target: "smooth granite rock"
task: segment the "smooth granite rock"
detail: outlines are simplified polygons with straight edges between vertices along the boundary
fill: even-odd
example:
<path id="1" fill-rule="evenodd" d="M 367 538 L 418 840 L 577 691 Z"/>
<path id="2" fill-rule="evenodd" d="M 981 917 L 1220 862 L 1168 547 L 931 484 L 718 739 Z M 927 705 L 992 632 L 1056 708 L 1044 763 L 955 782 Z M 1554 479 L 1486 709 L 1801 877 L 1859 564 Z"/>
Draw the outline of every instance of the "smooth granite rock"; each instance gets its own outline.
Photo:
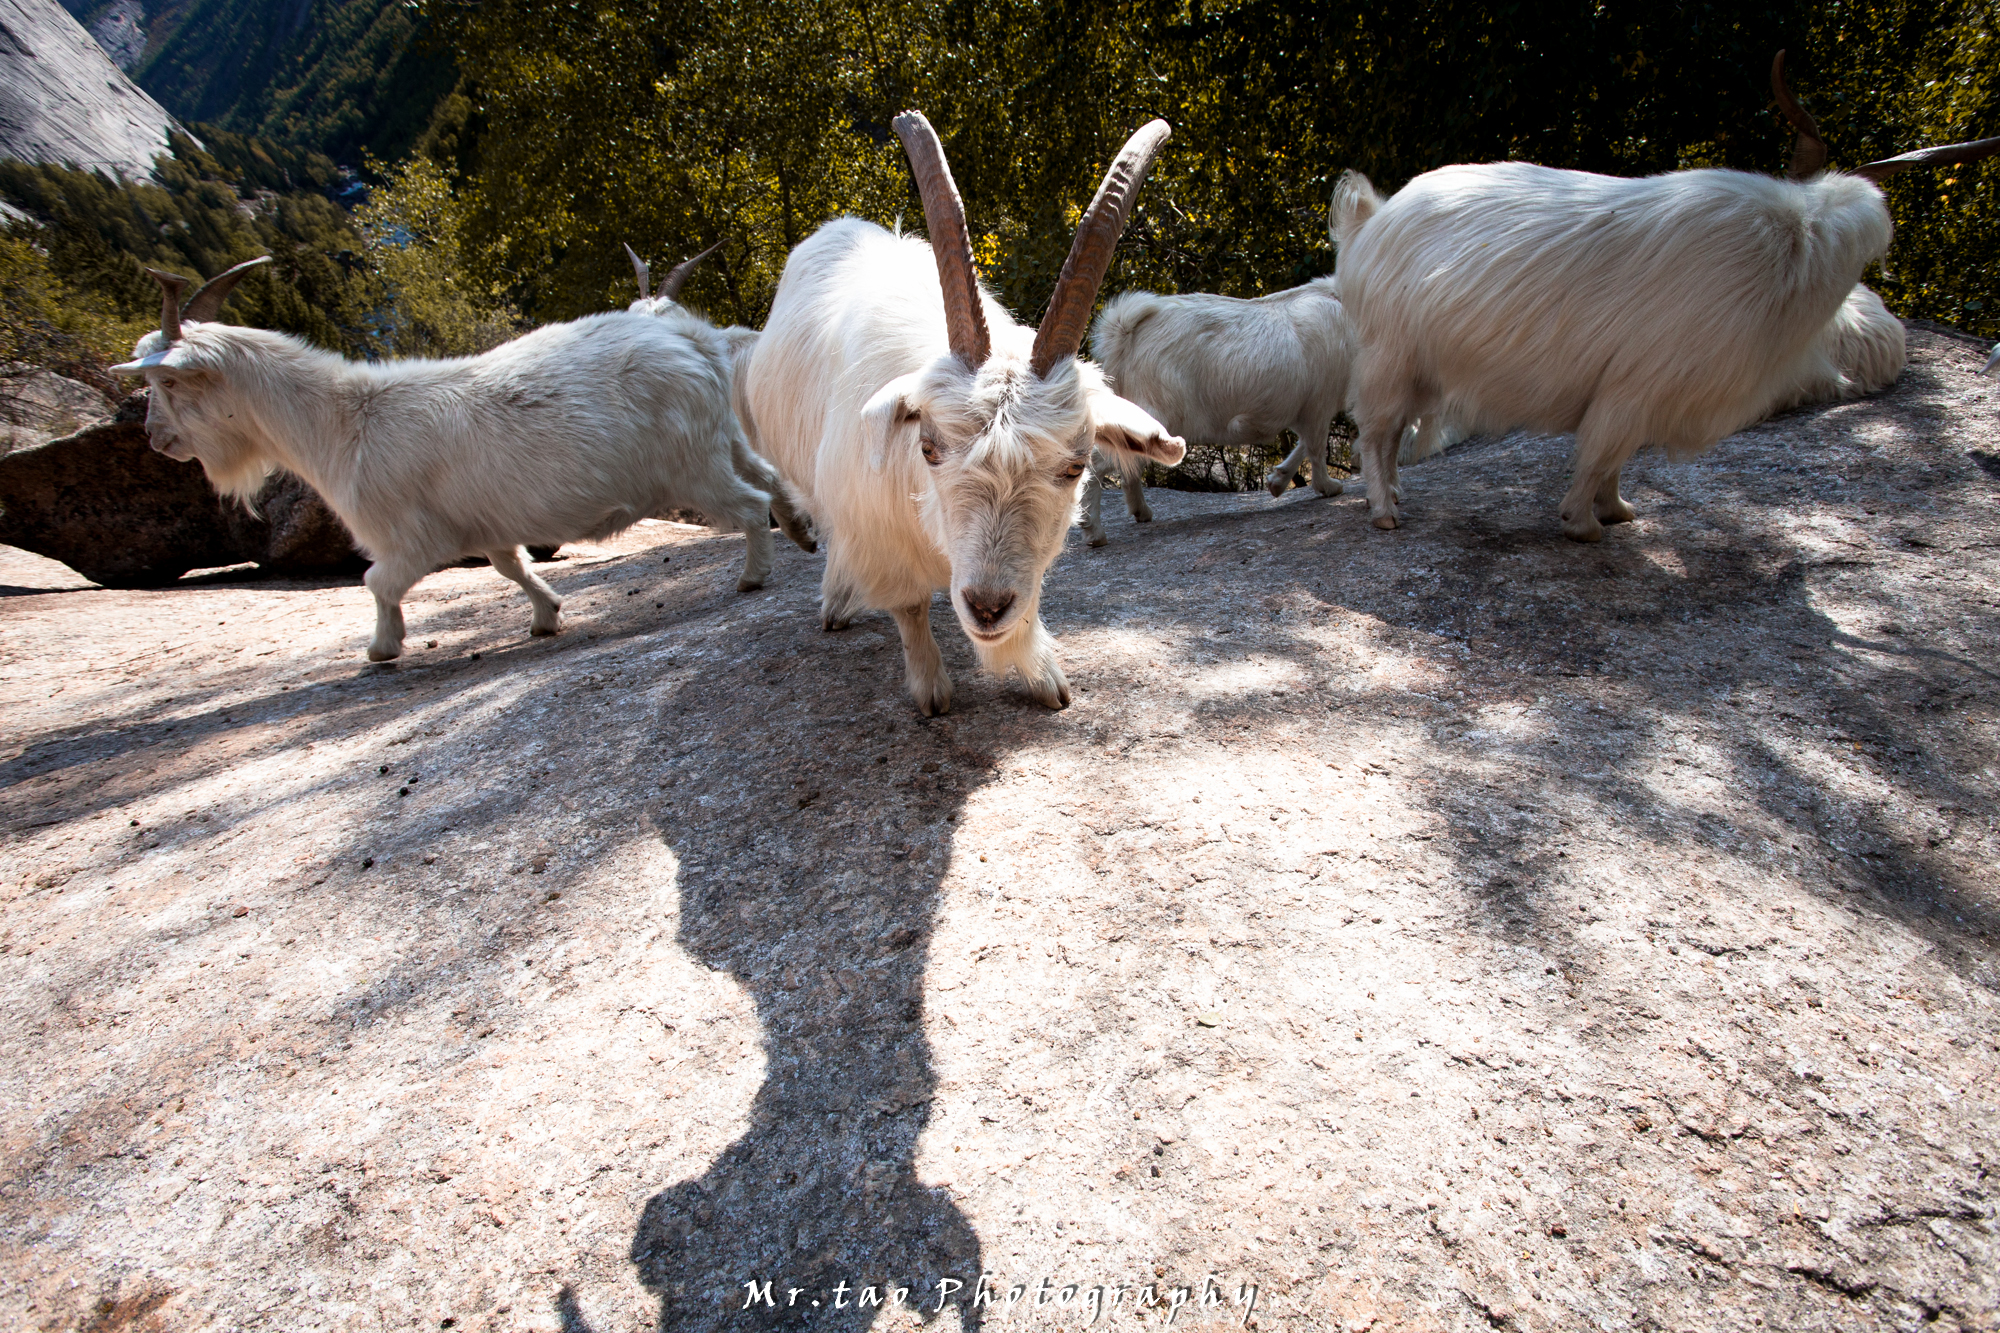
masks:
<path id="1" fill-rule="evenodd" d="M 167 151 L 167 132 L 177 124 L 164 108 L 136 85 L 113 62 L 96 40 L 54 0 L 0 0 L 0 156 L 38 163 L 64 163 L 134 179 L 149 176 L 155 156 Z"/>

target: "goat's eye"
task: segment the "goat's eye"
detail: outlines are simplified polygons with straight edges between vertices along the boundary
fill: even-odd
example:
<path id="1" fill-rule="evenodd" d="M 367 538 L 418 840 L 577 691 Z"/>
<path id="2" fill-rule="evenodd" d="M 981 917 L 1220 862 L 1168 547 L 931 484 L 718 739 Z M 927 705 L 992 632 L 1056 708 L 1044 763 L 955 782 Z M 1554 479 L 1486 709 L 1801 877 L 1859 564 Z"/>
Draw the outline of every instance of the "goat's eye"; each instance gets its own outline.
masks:
<path id="1" fill-rule="evenodd" d="M 1061 476 L 1066 479 L 1073 480 L 1081 476 L 1085 470 L 1086 465 L 1084 459 L 1076 459 L 1071 462 L 1063 469 Z"/>
<path id="2" fill-rule="evenodd" d="M 923 456 L 928 465 L 935 467 L 941 463 L 942 457 L 935 441 L 928 437 L 922 437 L 920 442 Z"/>

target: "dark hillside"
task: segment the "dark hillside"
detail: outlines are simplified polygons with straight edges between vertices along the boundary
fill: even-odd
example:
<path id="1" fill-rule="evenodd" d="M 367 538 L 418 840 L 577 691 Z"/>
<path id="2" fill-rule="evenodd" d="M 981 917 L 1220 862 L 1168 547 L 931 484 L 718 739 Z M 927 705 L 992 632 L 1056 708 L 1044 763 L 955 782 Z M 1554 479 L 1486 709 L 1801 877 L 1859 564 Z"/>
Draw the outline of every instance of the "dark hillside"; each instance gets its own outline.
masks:
<path id="1" fill-rule="evenodd" d="M 138 82 L 183 120 L 203 122 L 321 151 L 342 162 L 357 162 L 365 149 L 389 160 L 404 155 L 427 124 L 434 105 L 452 89 L 456 76 L 450 56 L 421 50 L 417 38 L 422 20 L 401 0 L 198 0 L 147 7 L 148 49 L 133 71 Z M 104 4 L 69 0 L 72 13 L 94 15 Z"/>

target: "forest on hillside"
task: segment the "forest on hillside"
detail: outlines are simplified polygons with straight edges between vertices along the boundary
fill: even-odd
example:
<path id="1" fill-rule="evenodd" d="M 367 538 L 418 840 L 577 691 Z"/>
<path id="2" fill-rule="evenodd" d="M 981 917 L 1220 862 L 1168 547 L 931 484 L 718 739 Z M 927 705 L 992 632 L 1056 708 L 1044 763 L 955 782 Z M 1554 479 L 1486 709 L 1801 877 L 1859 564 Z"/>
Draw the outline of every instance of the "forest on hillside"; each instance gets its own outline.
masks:
<path id="1" fill-rule="evenodd" d="M 280 254 L 268 277 L 248 282 L 230 317 L 286 329 L 356 355 L 469 352 L 530 324 L 618 306 L 633 296 L 623 242 L 658 263 L 723 242 L 686 297 L 720 321 L 760 323 L 790 247 L 839 213 L 919 223 L 922 215 L 889 119 L 917 106 L 939 127 L 966 203 L 985 277 L 1023 318 L 1038 318 L 1095 179 L 1128 132 L 1153 115 L 1174 125 L 1106 287 L 1263 294 L 1333 270 L 1324 210 L 1339 172 L 1356 167 L 1386 190 L 1446 162 L 1516 158 L 1627 176 L 1704 165 L 1781 172 L 1791 143 L 1767 85 L 1771 53 L 1786 47 L 1795 90 L 1821 123 L 1838 167 L 1942 141 L 2000 134 L 2000 0 L 1782 0 L 1769 4 L 1468 0 L 1201 3 L 1197 0 L 814 0 L 577 0 L 557 7 L 528 0 L 312 0 L 281 10 L 241 0 L 194 0 L 138 68 L 143 83 L 172 109 L 213 119 L 163 161 L 156 185 L 121 186 L 48 167 L 0 167 L 0 194 L 41 223 L 13 228 L 50 299 L 121 334 L 157 301 L 141 263 L 211 271 L 257 252 Z M 1898 313 L 2000 334 L 2000 162 L 1901 175 L 1886 186 L 1899 231 L 1889 264 L 1867 277 Z M 359 194 L 334 163 L 356 167 L 373 190 L 366 208 L 349 211 Z"/>

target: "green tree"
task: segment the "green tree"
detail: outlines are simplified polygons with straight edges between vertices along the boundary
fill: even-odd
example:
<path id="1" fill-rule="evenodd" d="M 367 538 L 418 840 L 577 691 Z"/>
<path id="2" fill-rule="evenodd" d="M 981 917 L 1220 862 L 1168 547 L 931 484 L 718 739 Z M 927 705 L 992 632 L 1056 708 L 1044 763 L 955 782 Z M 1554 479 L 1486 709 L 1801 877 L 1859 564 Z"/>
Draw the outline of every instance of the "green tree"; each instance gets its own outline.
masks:
<path id="1" fill-rule="evenodd" d="M 419 157 L 381 173 L 384 182 L 354 215 L 370 267 L 382 279 L 391 301 L 380 338 L 388 350 L 403 356 L 459 356 L 483 352 L 513 336 L 520 325 L 518 314 L 472 278 L 472 269 L 464 262 L 461 239 L 466 205 L 453 195 L 442 168 L 427 158 Z"/>

